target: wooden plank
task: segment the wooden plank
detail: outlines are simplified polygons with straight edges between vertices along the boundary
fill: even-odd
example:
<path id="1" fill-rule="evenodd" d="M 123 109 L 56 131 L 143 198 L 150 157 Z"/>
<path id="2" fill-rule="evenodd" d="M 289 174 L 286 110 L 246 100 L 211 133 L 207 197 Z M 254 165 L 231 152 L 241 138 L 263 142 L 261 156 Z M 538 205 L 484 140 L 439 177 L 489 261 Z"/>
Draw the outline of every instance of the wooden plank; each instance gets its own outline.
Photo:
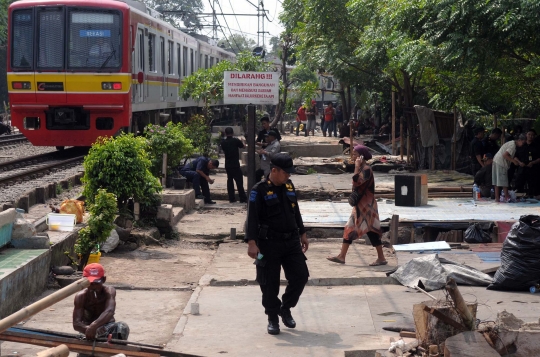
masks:
<path id="1" fill-rule="evenodd" d="M 400 337 L 409 338 L 416 338 L 416 334 L 415 332 L 405 331 L 401 331 L 400 333 Z"/>
<path id="2" fill-rule="evenodd" d="M 457 329 L 462 330 L 466 330 L 466 327 L 460 323 L 447 316 L 435 308 L 427 307 L 429 306 L 424 306 L 423 310 L 432 315 L 443 322 Z"/>
<path id="3" fill-rule="evenodd" d="M 391 245 L 395 245 L 398 243 L 398 239 L 399 219 L 399 215 L 392 215 L 392 217 L 390 223 L 390 241 Z"/>

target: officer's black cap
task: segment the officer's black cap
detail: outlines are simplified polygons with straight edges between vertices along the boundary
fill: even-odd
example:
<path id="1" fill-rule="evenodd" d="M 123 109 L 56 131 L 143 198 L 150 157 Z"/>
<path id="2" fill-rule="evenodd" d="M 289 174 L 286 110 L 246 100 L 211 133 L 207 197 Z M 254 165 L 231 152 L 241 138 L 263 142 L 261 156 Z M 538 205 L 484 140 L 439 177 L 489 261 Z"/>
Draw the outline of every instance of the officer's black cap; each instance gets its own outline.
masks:
<path id="1" fill-rule="evenodd" d="M 293 165 L 293 161 L 292 159 L 288 154 L 284 153 L 277 153 L 271 160 L 271 164 L 275 167 L 277 167 L 288 173 L 295 173 L 296 171 Z"/>

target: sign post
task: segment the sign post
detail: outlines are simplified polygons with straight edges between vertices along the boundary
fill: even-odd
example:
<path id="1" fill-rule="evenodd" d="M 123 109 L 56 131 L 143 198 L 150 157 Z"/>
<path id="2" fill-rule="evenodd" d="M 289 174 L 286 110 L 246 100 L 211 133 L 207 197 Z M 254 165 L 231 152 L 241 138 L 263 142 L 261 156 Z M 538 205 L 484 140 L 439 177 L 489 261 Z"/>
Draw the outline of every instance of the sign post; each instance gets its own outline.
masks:
<path id="1" fill-rule="evenodd" d="M 256 107 L 253 105 L 248 105 L 247 108 L 248 113 L 247 130 L 247 147 L 248 151 L 247 174 L 247 188 L 248 194 L 256 182 L 256 169 L 255 165 L 256 161 L 255 143 L 256 135 Z"/>
<path id="2" fill-rule="evenodd" d="M 276 105 L 279 101 L 279 74 L 274 72 L 244 72 L 224 71 L 224 93 L 223 98 L 224 104 L 247 104 L 248 117 L 247 128 L 247 148 L 248 156 L 247 171 L 248 183 L 247 188 L 249 192 L 256 183 L 255 172 L 255 159 L 256 113 L 256 109 L 255 105 Z"/>

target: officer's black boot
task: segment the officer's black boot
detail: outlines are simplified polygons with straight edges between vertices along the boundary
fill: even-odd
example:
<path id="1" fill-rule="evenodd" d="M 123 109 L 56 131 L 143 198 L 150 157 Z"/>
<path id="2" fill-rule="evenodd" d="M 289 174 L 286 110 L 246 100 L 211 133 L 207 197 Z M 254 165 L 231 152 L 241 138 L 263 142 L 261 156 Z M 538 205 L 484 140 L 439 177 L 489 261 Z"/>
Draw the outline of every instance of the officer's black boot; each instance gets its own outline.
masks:
<path id="1" fill-rule="evenodd" d="M 273 316 L 269 316 L 268 319 L 268 323 L 267 332 L 272 335 L 276 335 L 280 333 L 279 323 L 279 319 L 277 315 Z"/>
<path id="2" fill-rule="evenodd" d="M 296 327 L 296 323 L 291 314 L 290 309 L 284 308 L 282 307 L 280 311 L 280 316 L 282 317 L 282 321 L 286 327 L 290 328 L 294 328 Z"/>

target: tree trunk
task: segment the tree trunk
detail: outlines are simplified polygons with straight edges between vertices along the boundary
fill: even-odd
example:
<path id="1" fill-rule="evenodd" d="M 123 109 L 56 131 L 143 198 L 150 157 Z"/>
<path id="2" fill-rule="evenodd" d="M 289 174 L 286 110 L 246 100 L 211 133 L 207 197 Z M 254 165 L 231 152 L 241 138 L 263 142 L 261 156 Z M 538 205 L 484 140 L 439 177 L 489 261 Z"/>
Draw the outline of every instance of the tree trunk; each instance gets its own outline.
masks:
<path id="1" fill-rule="evenodd" d="M 411 108 L 414 106 L 413 97 L 413 89 L 411 83 L 411 78 L 409 74 L 405 71 L 402 71 L 403 79 L 403 89 L 402 91 L 403 95 L 403 99 L 405 107 Z"/>
<path id="2" fill-rule="evenodd" d="M 345 122 L 345 118 L 347 121 L 349 120 L 351 116 L 352 100 L 351 86 L 349 84 L 347 87 L 348 101 L 348 103 L 346 115 L 343 119 Z"/>
<path id="3" fill-rule="evenodd" d="M 278 104 L 275 117 L 270 125 L 272 127 L 277 127 L 277 125 L 282 118 L 286 106 L 287 100 L 288 89 L 287 74 L 286 62 L 288 55 L 288 48 L 289 44 L 285 43 L 283 47 L 282 60 L 282 75 L 283 89 L 282 98 Z"/>

